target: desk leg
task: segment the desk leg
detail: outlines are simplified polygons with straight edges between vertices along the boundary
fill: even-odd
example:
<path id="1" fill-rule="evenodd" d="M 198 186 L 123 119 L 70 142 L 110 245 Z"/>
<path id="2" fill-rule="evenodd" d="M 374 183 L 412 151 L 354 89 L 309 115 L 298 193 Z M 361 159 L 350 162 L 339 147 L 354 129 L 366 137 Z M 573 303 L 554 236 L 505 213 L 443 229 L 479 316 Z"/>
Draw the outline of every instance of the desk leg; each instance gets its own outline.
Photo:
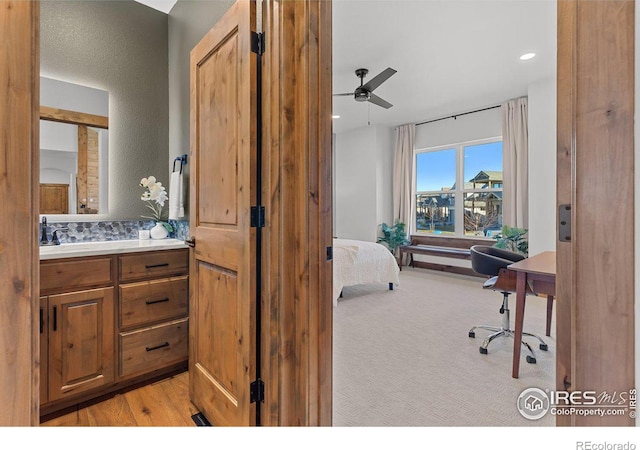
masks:
<path id="1" fill-rule="evenodd" d="M 548 294 L 547 299 L 547 307 L 546 328 L 546 336 L 551 336 L 551 326 L 553 307 L 553 303 L 554 297 Z"/>
<path id="2" fill-rule="evenodd" d="M 519 368 L 522 343 L 523 322 L 525 306 L 526 286 L 527 274 L 524 272 L 518 272 L 517 276 L 516 293 L 516 307 L 515 318 L 514 341 L 513 361 L 512 378 L 519 378 Z"/>

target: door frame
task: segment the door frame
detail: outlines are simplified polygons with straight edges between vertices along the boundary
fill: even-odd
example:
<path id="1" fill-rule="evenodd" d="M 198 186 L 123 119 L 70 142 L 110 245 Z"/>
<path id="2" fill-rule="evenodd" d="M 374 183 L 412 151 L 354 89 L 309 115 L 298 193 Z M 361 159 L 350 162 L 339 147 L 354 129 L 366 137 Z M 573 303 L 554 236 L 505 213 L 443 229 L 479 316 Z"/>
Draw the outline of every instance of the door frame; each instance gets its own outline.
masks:
<path id="1" fill-rule="evenodd" d="M 0 121 L 4 122 L 0 129 L 1 154 L 0 161 L 0 196 L 0 216 L 4 220 L 0 232 L 0 327 L 0 347 L 2 354 L 0 365 L 0 379 L 4 381 L 0 388 L 0 426 L 33 426 L 39 424 L 39 347 L 39 243 L 38 239 L 39 203 L 39 76 L 40 69 L 39 32 L 40 5 L 38 1 L 0 1 L 1 40 L 4 51 L 0 51 Z M 7 352 L 11 354 L 10 360 L 6 359 Z M 9 45 L 12 51 L 5 51 Z"/>
<path id="2" fill-rule="evenodd" d="M 566 240 L 558 225 L 557 236 L 556 389 L 562 391 L 628 392 L 635 387 L 635 368 L 634 233 L 634 57 L 635 2 L 631 0 L 558 0 L 557 169 L 557 208 L 569 204 L 571 217 L 570 240 Z M 558 426 L 605 426 L 634 425 L 635 419 L 626 416 L 556 416 Z M 611 210 L 612 199 L 615 199 L 615 218 L 611 221 L 604 212 Z M 594 208 L 604 213 L 593 214 Z"/>
<path id="3" fill-rule="evenodd" d="M 332 285 L 333 279 L 332 262 L 327 253 L 332 244 L 332 30 L 332 2 L 328 0 L 263 0 L 262 21 L 265 38 L 262 72 L 262 198 L 266 213 L 266 224 L 262 239 L 262 298 L 261 372 L 265 382 L 265 404 L 261 412 L 262 425 L 312 425 L 327 426 L 332 424 Z"/>

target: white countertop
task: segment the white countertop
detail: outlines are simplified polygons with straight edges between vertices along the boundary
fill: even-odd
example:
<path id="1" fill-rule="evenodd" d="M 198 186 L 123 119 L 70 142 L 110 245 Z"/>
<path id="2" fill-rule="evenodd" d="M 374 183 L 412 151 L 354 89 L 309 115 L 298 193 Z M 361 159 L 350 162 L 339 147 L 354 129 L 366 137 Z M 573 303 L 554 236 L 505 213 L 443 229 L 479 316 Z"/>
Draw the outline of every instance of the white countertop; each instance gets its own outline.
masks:
<path id="1" fill-rule="evenodd" d="M 70 243 L 51 246 L 40 246 L 40 260 L 44 260 L 64 258 L 93 256 L 123 253 L 189 248 L 182 240 L 172 239 L 166 239 L 156 240 L 151 239 L 147 240 L 127 240 L 95 242 Z"/>

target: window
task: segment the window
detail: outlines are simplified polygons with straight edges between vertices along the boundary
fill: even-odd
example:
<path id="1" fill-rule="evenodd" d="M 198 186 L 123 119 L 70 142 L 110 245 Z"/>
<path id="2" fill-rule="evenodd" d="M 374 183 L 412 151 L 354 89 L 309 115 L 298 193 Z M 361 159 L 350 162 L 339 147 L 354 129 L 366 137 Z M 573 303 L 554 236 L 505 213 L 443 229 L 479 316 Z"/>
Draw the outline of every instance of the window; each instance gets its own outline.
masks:
<path id="1" fill-rule="evenodd" d="M 459 236 L 491 236 L 502 228 L 502 191 L 503 181 L 502 144 L 501 137 L 479 141 L 467 142 L 441 147 L 424 149 L 417 151 L 415 169 L 416 188 L 415 203 L 415 215 L 416 219 L 414 233 Z"/>

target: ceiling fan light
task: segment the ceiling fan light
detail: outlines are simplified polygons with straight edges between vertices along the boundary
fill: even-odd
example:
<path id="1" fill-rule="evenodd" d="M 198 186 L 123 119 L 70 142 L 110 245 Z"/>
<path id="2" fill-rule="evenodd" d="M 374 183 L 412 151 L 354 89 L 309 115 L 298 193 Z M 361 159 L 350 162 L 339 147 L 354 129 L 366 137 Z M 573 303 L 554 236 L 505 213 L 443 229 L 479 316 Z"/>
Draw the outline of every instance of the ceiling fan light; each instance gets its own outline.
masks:
<path id="1" fill-rule="evenodd" d="M 358 89 L 355 93 L 355 100 L 359 102 L 363 102 L 368 101 L 370 97 L 370 93 L 367 91 L 362 89 Z"/>

